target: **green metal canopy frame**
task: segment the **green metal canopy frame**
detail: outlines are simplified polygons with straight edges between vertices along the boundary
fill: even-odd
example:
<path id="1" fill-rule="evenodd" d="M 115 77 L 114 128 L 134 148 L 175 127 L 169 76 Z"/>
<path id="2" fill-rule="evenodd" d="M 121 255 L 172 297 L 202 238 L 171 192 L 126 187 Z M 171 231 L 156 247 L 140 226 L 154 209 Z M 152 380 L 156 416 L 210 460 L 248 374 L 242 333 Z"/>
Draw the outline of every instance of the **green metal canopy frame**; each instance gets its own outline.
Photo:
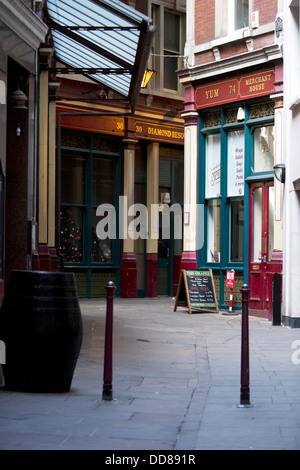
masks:
<path id="1" fill-rule="evenodd" d="M 155 29 L 150 18 L 117 0 L 45 0 L 45 18 L 49 27 L 54 46 L 54 57 L 62 66 L 50 67 L 48 71 L 59 73 L 80 73 L 122 95 L 134 111 L 149 56 Z"/>

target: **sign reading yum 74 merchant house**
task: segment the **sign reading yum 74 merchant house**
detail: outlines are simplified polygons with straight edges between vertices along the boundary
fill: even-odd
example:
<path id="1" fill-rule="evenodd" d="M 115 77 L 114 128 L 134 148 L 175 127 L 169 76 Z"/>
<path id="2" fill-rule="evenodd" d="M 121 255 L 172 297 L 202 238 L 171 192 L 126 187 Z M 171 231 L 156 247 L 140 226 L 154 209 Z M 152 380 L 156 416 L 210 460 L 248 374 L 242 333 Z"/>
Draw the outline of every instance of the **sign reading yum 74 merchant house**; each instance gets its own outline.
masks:
<path id="1" fill-rule="evenodd" d="M 268 70 L 253 74 L 245 75 L 220 81 L 197 87 L 195 93 L 195 98 L 196 108 L 200 109 L 247 99 L 268 95 L 274 91 L 275 70 L 273 69 Z"/>

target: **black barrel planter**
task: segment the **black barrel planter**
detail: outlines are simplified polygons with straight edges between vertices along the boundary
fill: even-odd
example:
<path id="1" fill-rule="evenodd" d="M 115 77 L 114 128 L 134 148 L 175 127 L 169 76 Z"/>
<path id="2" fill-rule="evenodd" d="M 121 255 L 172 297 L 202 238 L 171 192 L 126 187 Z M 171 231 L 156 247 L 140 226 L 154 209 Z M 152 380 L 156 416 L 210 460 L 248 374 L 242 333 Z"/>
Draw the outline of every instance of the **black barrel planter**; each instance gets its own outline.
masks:
<path id="1" fill-rule="evenodd" d="M 81 314 L 75 281 L 74 273 L 33 271 L 11 271 L 6 288 L 2 306 L 0 312 L 0 338 L 6 345 L 6 364 L 2 364 L 4 374 L 5 389 L 26 392 L 69 392 L 82 342 L 83 331 Z"/>

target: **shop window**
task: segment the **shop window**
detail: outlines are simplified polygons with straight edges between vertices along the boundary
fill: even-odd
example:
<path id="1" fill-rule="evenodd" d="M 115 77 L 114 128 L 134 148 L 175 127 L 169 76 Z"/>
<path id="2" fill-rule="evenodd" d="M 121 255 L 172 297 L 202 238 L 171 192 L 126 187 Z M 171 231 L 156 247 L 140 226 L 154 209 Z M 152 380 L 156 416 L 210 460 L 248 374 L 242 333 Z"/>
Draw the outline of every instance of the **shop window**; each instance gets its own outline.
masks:
<path id="1" fill-rule="evenodd" d="M 61 200 L 62 204 L 61 211 L 60 229 L 61 237 L 61 252 L 66 263 L 83 262 L 83 244 L 84 240 L 83 221 L 83 214 L 85 202 L 86 161 L 84 157 L 71 154 L 63 154 L 61 166 Z"/>
<path id="2" fill-rule="evenodd" d="M 117 152 L 117 145 L 115 141 L 97 136 L 92 137 L 82 135 L 63 134 L 62 139 L 63 146 L 61 153 L 61 210 L 60 229 L 61 239 L 60 248 L 66 264 L 73 264 L 80 263 L 86 267 L 100 265 L 111 264 L 115 262 L 114 250 L 117 216 L 117 208 L 115 204 L 117 199 L 115 182 L 116 178 Z M 97 232 L 97 225 L 101 223 L 101 230 Z M 100 212 L 96 211 L 99 206 L 104 207 Z M 109 215 L 105 207 L 110 209 Z M 99 238 L 99 233 L 105 234 Z"/>
<path id="3" fill-rule="evenodd" d="M 83 204 L 85 203 L 85 199 L 86 167 L 86 159 L 81 156 L 72 155 L 68 154 L 62 154 L 62 171 L 61 199 L 62 203 Z"/>
<path id="4" fill-rule="evenodd" d="M 221 135 L 218 133 L 208 135 L 206 139 L 206 198 L 212 198 L 220 196 L 220 190 L 221 168 L 220 164 L 221 160 Z"/>
<path id="5" fill-rule="evenodd" d="M 244 238 L 244 198 L 233 198 L 230 202 L 230 262 L 243 262 Z"/>
<path id="6" fill-rule="evenodd" d="M 221 231 L 220 216 L 220 199 L 213 199 L 208 201 L 207 220 L 207 262 L 220 262 L 220 235 Z"/>
<path id="7" fill-rule="evenodd" d="M 228 150 L 227 169 L 227 197 L 238 197 L 244 195 L 244 130 L 242 129 L 232 131 L 228 132 L 227 143 Z"/>
<path id="8" fill-rule="evenodd" d="M 107 204 L 109 206 L 114 207 L 114 161 L 109 159 L 93 157 L 92 162 L 92 238 L 91 255 L 93 263 L 108 263 L 112 261 L 112 239 L 115 234 L 115 220 L 111 216 L 111 225 L 104 227 L 108 236 L 102 239 L 98 237 L 96 230 L 97 224 L 102 221 L 104 224 L 107 219 L 109 224 L 109 216 L 115 215 L 111 212 L 104 212 L 103 215 L 97 216 L 96 212 L 98 205 Z"/>
<path id="9" fill-rule="evenodd" d="M 273 170 L 274 162 L 274 126 L 265 126 L 254 129 L 254 144 L 253 167 L 253 172 L 265 172 Z"/>

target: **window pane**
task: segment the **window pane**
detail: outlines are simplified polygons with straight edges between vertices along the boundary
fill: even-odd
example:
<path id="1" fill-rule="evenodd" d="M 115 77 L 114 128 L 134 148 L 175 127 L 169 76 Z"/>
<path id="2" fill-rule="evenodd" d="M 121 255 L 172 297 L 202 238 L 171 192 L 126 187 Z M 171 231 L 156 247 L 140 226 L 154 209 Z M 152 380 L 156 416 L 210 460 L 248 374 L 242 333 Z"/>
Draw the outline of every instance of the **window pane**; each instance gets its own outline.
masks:
<path id="1" fill-rule="evenodd" d="M 80 156 L 76 156 L 67 154 L 62 154 L 61 173 L 61 203 L 78 204 L 85 204 L 85 195 L 86 173 L 85 158 Z"/>
<path id="2" fill-rule="evenodd" d="M 175 55 L 174 57 L 165 57 L 164 60 L 164 88 L 172 90 L 177 90 L 178 86 L 178 78 L 176 72 L 178 68 L 178 59 Z M 166 51 L 165 50 L 165 55 L 172 55 L 172 54 Z"/>
<path id="3" fill-rule="evenodd" d="M 213 199 L 208 202 L 207 227 L 207 262 L 220 262 L 220 199 Z"/>
<path id="4" fill-rule="evenodd" d="M 115 236 L 115 232 L 116 214 L 114 210 L 114 167 L 115 163 L 114 160 L 95 157 L 93 157 L 92 164 L 92 205 L 97 206 L 92 209 L 92 236 L 91 261 L 94 263 L 112 263 L 112 240 Z M 105 203 L 106 204 L 111 205 L 112 211 L 108 212 L 103 211 L 103 215 L 96 216 L 97 207 Z M 97 236 L 97 224 L 101 224 L 101 230 L 99 230 Z M 103 236 L 99 237 L 99 233 L 103 233 Z"/>
<path id="5" fill-rule="evenodd" d="M 61 252 L 66 262 L 83 262 L 83 211 L 81 208 L 73 207 L 63 207 L 61 210 L 60 233 L 60 238 Z"/>
<path id="6" fill-rule="evenodd" d="M 231 199 L 230 208 L 231 222 L 230 245 L 230 261 L 235 262 L 243 262 L 243 249 L 244 227 L 244 199 L 242 198 Z"/>
<path id="7" fill-rule="evenodd" d="M 248 26 L 249 22 L 249 0 L 235 0 L 235 29 L 239 29 Z"/>
<path id="8" fill-rule="evenodd" d="M 180 16 L 165 12 L 164 17 L 164 84 L 164 88 L 172 90 L 178 90 L 178 78 L 176 72 L 179 68 L 178 61 L 178 57 L 180 54 Z"/>
<path id="9" fill-rule="evenodd" d="M 263 188 L 259 187 L 254 189 L 253 196 L 253 212 L 252 216 L 253 224 L 252 261 L 253 262 L 258 262 L 262 255 L 262 189 Z"/>
<path id="10" fill-rule="evenodd" d="M 240 196 L 244 195 L 244 130 L 236 130 L 228 133 L 228 161 L 227 168 L 228 166 L 227 191 L 227 196 L 230 197 L 236 196 Z"/>
<path id="11" fill-rule="evenodd" d="M 217 197 L 220 195 L 220 152 L 221 148 L 220 141 L 220 134 L 212 134 L 207 136 L 206 145 L 206 198 Z"/>
<path id="12" fill-rule="evenodd" d="M 274 161 L 274 126 L 268 126 L 266 127 L 256 128 L 254 132 L 254 159 L 253 170 L 256 172 L 273 171 Z"/>
<path id="13" fill-rule="evenodd" d="M 179 16 L 171 13 L 165 12 L 164 17 L 164 48 L 170 51 L 179 53 L 180 48 L 179 43 L 180 45 Z"/>
<path id="14" fill-rule="evenodd" d="M 172 205 L 174 203 L 183 204 L 183 200 L 184 198 L 183 194 L 184 186 L 184 163 L 182 162 L 175 162 L 174 165 L 174 180 L 173 185 L 174 201 L 172 201 Z"/>
<path id="15" fill-rule="evenodd" d="M 114 229 L 113 224 L 116 222 L 113 219 L 113 214 L 109 214 L 112 216 L 107 218 L 107 213 L 102 217 L 96 216 L 96 211 L 94 208 L 92 211 L 92 237 L 91 260 L 92 263 L 112 263 L 112 242 L 111 238 L 107 237 L 99 238 L 96 232 L 97 224 L 102 220 L 106 219 L 111 226 L 106 225 L 103 229 L 103 232 L 106 232 L 112 229 Z"/>
<path id="16" fill-rule="evenodd" d="M 275 197 L 274 186 L 270 186 L 272 187 L 269 187 L 269 198 L 268 219 L 268 261 L 271 261 L 272 256 L 274 249 L 274 239 L 275 233 L 274 226 L 275 214 L 274 216 L 275 202 Z"/>
<path id="17" fill-rule="evenodd" d="M 94 157 L 92 165 L 92 204 L 97 206 L 104 203 L 108 203 L 113 204 L 114 202 L 114 162 L 113 160 L 98 158 Z"/>

